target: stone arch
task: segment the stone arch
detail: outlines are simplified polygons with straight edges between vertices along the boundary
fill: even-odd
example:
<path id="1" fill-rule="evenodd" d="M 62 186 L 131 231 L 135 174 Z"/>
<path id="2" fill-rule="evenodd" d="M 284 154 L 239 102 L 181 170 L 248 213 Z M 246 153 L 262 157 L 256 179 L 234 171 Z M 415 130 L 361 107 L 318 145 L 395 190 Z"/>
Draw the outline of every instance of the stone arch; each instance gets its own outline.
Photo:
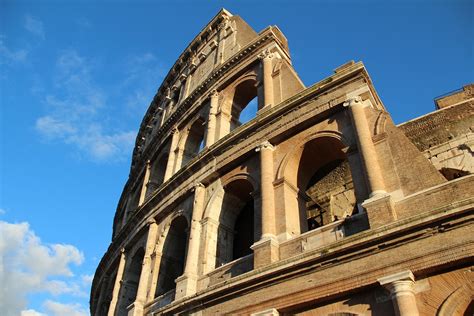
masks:
<path id="1" fill-rule="evenodd" d="M 259 84 L 258 77 L 255 71 L 251 70 L 234 81 L 224 89 L 222 91 L 222 98 L 216 118 L 218 131 L 218 139 L 221 138 L 242 124 L 243 124 L 239 119 L 243 110 L 256 100 L 256 107 L 254 113 L 247 113 L 254 117 L 256 113 L 262 106 L 261 97 L 259 97 Z M 247 121 L 251 117 L 247 117 L 244 121 Z"/>
<path id="2" fill-rule="evenodd" d="M 127 307 L 135 301 L 137 293 L 143 261 L 145 253 L 144 247 L 141 245 L 133 249 L 136 250 L 131 252 L 130 259 L 125 267 L 124 280 L 122 283 L 119 296 L 120 298 L 120 303 L 118 306 L 117 315 L 127 315 Z"/>
<path id="3" fill-rule="evenodd" d="M 465 284 L 454 291 L 450 294 L 442 304 L 438 310 L 437 316 L 455 316 L 472 315 L 474 312 L 474 290 L 471 284 Z"/>
<path id="4" fill-rule="evenodd" d="M 165 175 L 169 157 L 169 153 L 171 149 L 171 141 L 168 139 L 162 147 L 158 155 L 151 161 L 151 165 L 150 176 L 149 181 L 147 185 L 146 197 L 150 196 L 160 185 L 164 183 Z"/>
<path id="5" fill-rule="evenodd" d="M 300 233 L 323 226 L 329 223 L 351 215 L 356 211 L 356 201 L 352 177 L 352 171 L 346 155 L 349 143 L 339 131 L 319 131 L 306 137 L 292 150 L 285 155 L 278 169 L 276 183 L 282 183 L 283 187 L 285 203 L 285 211 L 291 213 L 286 216 L 299 219 L 299 223 L 293 223 L 294 229 Z"/>
<path id="6" fill-rule="evenodd" d="M 219 184 L 206 205 L 202 221 L 201 220 L 204 244 L 203 261 L 202 274 L 204 274 L 222 265 L 252 253 L 250 247 L 258 238 L 258 232 L 260 231 L 255 223 L 257 223 L 255 211 L 257 207 L 254 197 L 258 183 L 249 175 L 245 173 L 239 173 L 225 180 Z"/>
<path id="7" fill-rule="evenodd" d="M 176 286 L 175 280 L 183 274 L 185 266 L 188 242 L 189 219 L 181 211 L 173 215 L 165 226 L 162 234 L 156 248 L 156 253 L 160 254 L 160 259 L 158 271 L 158 277 L 155 292 L 155 298 L 175 290 Z"/>
<path id="8" fill-rule="evenodd" d="M 200 151 L 204 148 L 205 128 L 205 120 L 201 116 L 197 116 L 188 124 L 178 142 L 178 155 L 176 165 L 177 163 L 176 171 L 178 170 L 199 154 Z"/>
<path id="9" fill-rule="evenodd" d="M 384 133 L 385 131 L 387 119 L 387 116 L 385 112 L 381 111 L 380 111 L 375 121 L 374 128 L 374 135 L 378 135 Z"/>

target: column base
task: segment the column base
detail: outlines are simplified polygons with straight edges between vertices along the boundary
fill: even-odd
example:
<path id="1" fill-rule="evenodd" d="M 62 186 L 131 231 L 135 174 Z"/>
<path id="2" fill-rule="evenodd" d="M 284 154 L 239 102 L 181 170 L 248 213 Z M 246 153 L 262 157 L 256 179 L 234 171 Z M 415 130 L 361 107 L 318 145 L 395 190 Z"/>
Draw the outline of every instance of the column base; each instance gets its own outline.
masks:
<path id="1" fill-rule="evenodd" d="M 269 264 L 278 260 L 279 260 L 279 244 L 276 238 L 272 236 L 273 237 L 266 237 L 254 243 L 251 247 L 254 253 L 254 269 L 257 269 L 261 267 Z"/>
<path id="2" fill-rule="evenodd" d="M 380 193 L 366 200 L 361 204 L 366 210 L 368 216 L 370 228 L 376 228 L 397 220 L 397 215 L 395 209 L 395 205 L 393 199 L 391 195 L 387 193 Z"/>
<path id="3" fill-rule="evenodd" d="M 175 299 L 178 300 L 178 299 L 186 297 L 196 293 L 197 289 L 197 282 L 198 276 L 196 275 L 184 274 L 176 279 L 176 286 Z"/>

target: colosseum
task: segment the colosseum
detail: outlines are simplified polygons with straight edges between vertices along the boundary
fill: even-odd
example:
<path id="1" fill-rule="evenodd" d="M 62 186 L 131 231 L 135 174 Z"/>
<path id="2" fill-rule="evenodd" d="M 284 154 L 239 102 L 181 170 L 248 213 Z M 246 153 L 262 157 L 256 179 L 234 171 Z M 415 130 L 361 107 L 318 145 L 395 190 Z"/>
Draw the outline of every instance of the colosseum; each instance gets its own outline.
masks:
<path id="1" fill-rule="evenodd" d="M 277 26 L 270 26 L 257 33 L 240 17 L 222 9 L 188 45 L 168 73 L 146 112 L 137 136 L 129 177 L 119 201 L 113 224 L 112 242 L 97 268 L 91 292 L 90 309 L 92 315 L 224 315 L 472 315 L 474 311 L 472 273 L 474 242 L 474 119 L 474 84 L 435 99 L 436 111 L 398 125 L 394 124 L 362 63 L 350 61 L 334 70 L 333 74 L 308 87 L 302 83 L 292 65 L 287 40 Z"/>

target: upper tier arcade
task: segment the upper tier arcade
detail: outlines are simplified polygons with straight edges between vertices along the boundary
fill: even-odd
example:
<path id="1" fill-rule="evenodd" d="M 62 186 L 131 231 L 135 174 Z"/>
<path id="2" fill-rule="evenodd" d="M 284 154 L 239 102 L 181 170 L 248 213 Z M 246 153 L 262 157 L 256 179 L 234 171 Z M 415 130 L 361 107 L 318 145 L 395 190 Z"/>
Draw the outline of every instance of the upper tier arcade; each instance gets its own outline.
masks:
<path id="1" fill-rule="evenodd" d="M 256 101 L 258 110 L 280 103 L 304 89 L 304 85 L 292 67 L 286 38 L 276 26 L 271 26 L 258 33 L 238 16 L 234 16 L 223 8 L 195 38 L 182 53 L 167 75 L 154 98 L 141 124 L 133 154 L 130 177 L 124 190 L 124 195 L 131 195 L 131 200 L 123 196 L 119 204 L 118 217 L 125 217 L 125 213 L 133 211 L 145 198 L 189 161 L 240 125 L 239 115 L 252 99 Z M 135 181 L 142 181 L 144 176 L 152 176 L 151 182 L 143 191 Z M 114 227 L 114 235 L 124 223 L 125 219 L 116 217 Z M 146 175 L 145 168 L 150 168 L 150 174 Z M 156 161 L 151 165 L 146 166 L 148 161 Z M 264 76 L 268 77 L 264 85 Z"/>

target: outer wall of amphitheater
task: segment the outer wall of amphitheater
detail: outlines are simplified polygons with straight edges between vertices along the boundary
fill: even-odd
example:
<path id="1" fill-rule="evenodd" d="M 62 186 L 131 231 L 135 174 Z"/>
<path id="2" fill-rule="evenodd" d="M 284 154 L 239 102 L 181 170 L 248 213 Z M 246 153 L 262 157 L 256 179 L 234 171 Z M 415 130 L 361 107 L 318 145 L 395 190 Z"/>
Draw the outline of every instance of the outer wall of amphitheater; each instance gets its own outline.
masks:
<path id="1" fill-rule="evenodd" d="M 286 38 L 277 27 L 271 26 L 257 33 L 240 17 L 222 9 L 201 31 L 180 56 L 164 80 L 145 115 L 136 140 L 129 179 L 124 188 L 114 220 L 112 241 L 97 269 L 92 286 L 90 307 L 92 315 L 128 316 L 169 314 L 198 315 L 472 315 L 474 311 L 472 282 L 474 185 L 474 122 L 473 117 L 474 85 L 469 85 L 435 100 L 436 111 L 396 126 L 380 99 L 363 64 L 351 61 L 335 69 L 332 75 L 308 87 L 304 85 L 293 68 Z"/>

